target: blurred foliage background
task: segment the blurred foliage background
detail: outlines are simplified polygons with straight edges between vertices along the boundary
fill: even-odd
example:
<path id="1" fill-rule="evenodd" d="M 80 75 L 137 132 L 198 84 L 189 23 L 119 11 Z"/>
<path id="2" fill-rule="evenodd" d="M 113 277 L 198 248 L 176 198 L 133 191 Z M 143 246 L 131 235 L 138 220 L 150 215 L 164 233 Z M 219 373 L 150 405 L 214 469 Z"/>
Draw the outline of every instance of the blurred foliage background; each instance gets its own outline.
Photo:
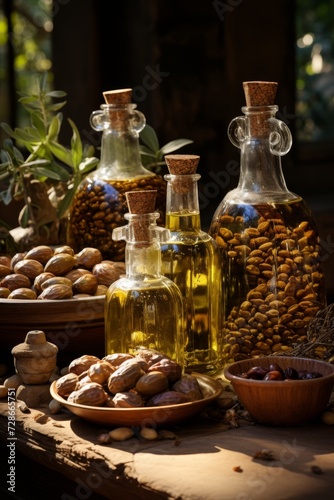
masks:
<path id="1" fill-rule="evenodd" d="M 334 17 L 334 0 L 295 0 L 296 49 L 296 139 L 302 141 L 330 141 L 334 139 L 334 32 L 332 24 Z M 52 70 L 52 40 L 53 18 L 59 5 L 52 0 L 0 0 L 0 121 L 8 122 L 12 126 L 23 126 L 26 118 L 23 109 L 17 105 L 17 90 L 27 94 L 34 89 L 37 74 L 47 71 L 51 90 L 53 85 Z"/>
<path id="2" fill-rule="evenodd" d="M 296 0 L 296 90 L 297 138 L 302 141 L 329 141 L 334 139 L 334 32 L 333 28 L 334 14 L 334 0 L 325 1 L 313 0 Z"/>

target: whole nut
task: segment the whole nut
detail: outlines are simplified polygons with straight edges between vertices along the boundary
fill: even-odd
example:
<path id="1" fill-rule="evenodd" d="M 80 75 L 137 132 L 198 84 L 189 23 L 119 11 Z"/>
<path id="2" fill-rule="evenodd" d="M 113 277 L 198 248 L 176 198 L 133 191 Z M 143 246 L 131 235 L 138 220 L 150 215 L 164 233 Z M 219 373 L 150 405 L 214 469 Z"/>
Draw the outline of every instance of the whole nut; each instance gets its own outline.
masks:
<path id="1" fill-rule="evenodd" d="M 166 391 L 156 395 L 151 398 L 147 401 L 146 406 L 166 406 L 180 404 L 184 403 L 189 402 L 189 401 L 186 395 L 180 392 L 179 392 L 173 390 L 169 391 Z"/>
<path id="2" fill-rule="evenodd" d="M 64 275 L 70 271 L 75 265 L 75 259 L 72 255 L 65 253 L 61 253 L 55 255 L 49 259 L 44 268 L 44 272 L 50 272 L 58 276 Z"/>
<path id="3" fill-rule="evenodd" d="M 71 361 L 68 368 L 69 372 L 76 373 L 74 374 L 80 375 L 88 370 L 90 367 L 92 365 L 99 362 L 101 360 L 97 357 L 92 355 L 83 355 Z"/>
<path id="4" fill-rule="evenodd" d="M 33 286 L 33 288 L 35 291 L 38 296 L 42 291 L 42 283 L 50 278 L 55 277 L 53 273 L 48 272 L 44 272 L 40 274 L 34 279 Z"/>
<path id="5" fill-rule="evenodd" d="M 18 288 L 14 290 L 8 295 L 7 299 L 11 300 L 12 299 L 32 300 L 35 300 L 37 297 L 36 292 L 29 288 Z"/>
<path id="6" fill-rule="evenodd" d="M 119 392 L 129 391 L 130 389 L 134 388 L 138 380 L 144 373 L 139 363 L 134 359 L 130 359 L 121 364 L 108 378 L 108 389 L 111 394 L 115 394 Z"/>
<path id="7" fill-rule="evenodd" d="M 27 276 L 30 280 L 34 280 L 37 276 L 43 272 L 44 270 L 43 264 L 36 260 L 23 258 L 25 259 L 20 260 L 14 267 L 14 272 L 17 274 L 21 274 Z"/>
<path id="8" fill-rule="evenodd" d="M 69 373 L 67 374 L 62 376 L 58 379 L 57 379 L 55 384 L 57 392 L 60 396 L 65 397 L 69 396 L 69 394 L 75 390 L 79 379 L 78 377 L 79 376 L 74 373 Z"/>
<path id="9" fill-rule="evenodd" d="M 59 284 L 64 285 L 72 289 L 72 281 L 69 279 L 63 276 L 52 276 L 48 278 L 44 280 L 43 280 L 40 286 L 41 290 L 43 291 L 51 286 Z M 49 274 L 47 273 L 42 273 L 45 274 Z"/>
<path id="10" fill-rule="evenodd" d="M 94 295 L 95 294 L 97 290 L 98 284 L 97 278 L 92 274 L 84 274 L 76 280 L 74 281 L 73 286 L 73 292 L 77 294 L 80 293 L 85 293 L 90 295 Z"/>
<path id="11" fill-rule="evenodd" d="M 119 392 L 121 393 L 116 393 L 113 398 L 114 407 L 117 408 L 136 408 L 141 407 L 144 405 L 144 401 L 140 394 L 136 394 L 135 392 Z"/>
<path id="12" fill-rule="evenodd" d="M 0 298 L 7 298 L 9 296 L 10 292 L 10 290 L 9 289 L 4 287 L 0 287 Z"/>
<path id="13" fill-rule="evenodd" d="M 102 263 L 102 255 L 100 251 L 96 248 L 89 247 L 85 247 L 85 248 L 75 255 L 76 262 L 76 266 L 79 267 L 84 267 L 88 269 L 92 269 L 95 265 L 100 263 L 101 261 Z"/>
<path id="14" fill-rule="evenodd" d="M 67 273 L 66 272 L 65 277 L 69 279 L 74 283 L 77 279 L 86 274 L 91 274 L 91 271 L 87 269 L 77 268 L 79 269 L 73 269 Z"/>
<path id="15" fill-rule="evenodd" d="M 134 436 L 134 432 L 131 428 L 127 427 L 119 427 L 109 432 L 109 436 L 112 441 L 123 441 L 129 439 Z"/>
<path id="16" fill-rule="evenodd" d="M 185 373 L 172 387 L 174 391 L 180 392 L 186 395 L 188 401 L 197 401 L 203 399 L 203 395 L 198 381 L 195 377 L 190 374 Z"/>
<path id="17" fill-rule="evenodd" d="M 163 391 L 167 389 L 169 383 L 168 379 L 166 375 L 158 371 L 151 371 L 146 373 L 139 378 L 135 386 L 136 391 L 140 394 L 145 397 L 150 397 Z"/>
<path id="18" fill-rule="evenodd" d="M 67 401 L 72 403 L 85 405 L 90 406 L 102 406 L 106 401 L 109 395 L 106 393 L 101 385 L 93 382 L 83 385 L 80 389 L 74 391 L 69 394 Z"/>
<path id="19" fill-rule="evenodd" d="M 115 367 L 112 366 L 108 361 L 104 360 L 101 360 L 96 363 L 92 364 L 88 369 L 87 374 L 92 381 L 95 382 L 102 384 L 106 383 L 110 375 L 115 371 Z"/>
<path id="20" fill-rule="evenodd" d="M 10 274 L 12 274 L 12 271 L 10 267 L 6 265 L 2 264 L 0 264 L 0 278 L 1 278 Z"/>
<path id="21" fill-rule="evenodd" d="M 40 245 L 33 248 L 27 252 L 24 258 L 25 259 L 33 259 L 43 264 L 47 264 L 45 263 L 53 256 L 54 252 L 54 251 L 51 247 L 44 245 Z"/>
<path id="22" fill-rule="evenodd" d="M 125 273 L 125 266 L 116 266 L 115 263 L 102 262 L 95 265 L 92 270 L 93 274 L 97 278 L 98 284 L 109 286 L 116 281 L 121 277 L 121 275 Z"/>
<path id="23" fill-rule="evenodd" d="M 53 284 L 55 285 L 51 285 L 44 290 L 42 292 L 38 297 L 38 300 L 60 300 L 72 298 L 73 294 L 72 288 L 68 286 L 61 284 Z"/>

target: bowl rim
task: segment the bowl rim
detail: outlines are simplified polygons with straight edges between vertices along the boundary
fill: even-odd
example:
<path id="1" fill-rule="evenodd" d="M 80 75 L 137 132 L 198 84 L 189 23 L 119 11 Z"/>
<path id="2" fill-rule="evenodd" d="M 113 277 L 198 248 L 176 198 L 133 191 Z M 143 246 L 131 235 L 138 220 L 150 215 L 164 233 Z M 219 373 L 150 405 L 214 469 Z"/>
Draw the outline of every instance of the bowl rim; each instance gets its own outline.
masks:
<path id="1" fill-rule="evenodd" d="M 78 301 L 82 301 L 101 300 L 101 299 L 105 300 L 106 295 L 99 295 L 95 296 L 91 295 L 93 296 L 88 296 L 75 298 L 61 299 L 48 299 L 44 300 L 32 299 L 16 299 L 0 298 L 0 304 L 16 304 L 14 305 L 23 304 L 34 304 L 57 303 L 61 304 L 64 303 L 74 303 Z M 36 306 L 39 307 L 41 306 Z"/>
<path id="2" fill-rule="evenodd" d="M 195 372 L 190 372 L 194 377 L 200 381 L 207 384 L 213 392 L 209 395 L 199 400 L 175 404 L 152 407 L 145 406 L 133 408 L 118 408 L 86 405 L 67 401 L 66 399 L 59 395 L 56 386 L 56 381 L 53 381 L 50 387 L 50 392 L 53 398 L 68 408 L 75 408 L 87 410 L 96 410 L 109 413 L 130 413 L 135 411 L 140 413 L 152 409 L 172 409 L 176 408 L 194 406 L 194 403 L 200 403 L 206 401 L 210 402 L 219 397 L 223 390 L 223 386 L 216 380 L 208 375 Z"/>
<path id="3" fill-rule="evenodd" d="M 251 385 L 255 383 L 260 387 L 270 387 L 274 384 L 275 387 L 288 387 L 288 385 L 294 384 L 303 386 L 307 382 L 309 387 L 312 385 L 318 385 L 325 382 L 328 382 L 333 379 L 334 384 L 334 365 L 325 361 L 311 358 L 286 356 L 267 356 L 269 357 L 257 358 L 251 358 L 234 362 L 225 366 L 224 373 L 225 378 L 231 382 L 231 383 Z M 251 362 L 252 366 L 256 366 L 256 363 L 261 364 L 259 360 L 263 359 L 270 360 L 273 362 L 277 362 L 282 358 L 291 360 L 292 367 L 293 365 L 293 361 L 307 361 L 312 362 L 321 366 L 331 367 L 332 372 L 324 375 L 321 377 L 313 379 L 295 380 L 291 379 L 283 380 L 261 380 L 244 378 L 239 375 L 235 375 L 230 372 L 230 368 L 240 366 L 247 362 Z M 320 368 L 319 371 L 321 373 Z"/>

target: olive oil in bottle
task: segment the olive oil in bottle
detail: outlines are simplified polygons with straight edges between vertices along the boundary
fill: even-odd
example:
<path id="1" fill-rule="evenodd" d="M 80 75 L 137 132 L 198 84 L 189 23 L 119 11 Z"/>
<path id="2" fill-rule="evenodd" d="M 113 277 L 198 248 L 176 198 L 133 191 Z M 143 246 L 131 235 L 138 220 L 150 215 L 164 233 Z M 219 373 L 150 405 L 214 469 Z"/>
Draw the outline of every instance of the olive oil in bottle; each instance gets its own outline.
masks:
<path id="1" fill-rule="evenodd" d="M 180 291 L 175 283 L 161 274 L 161 255 L 160 242 L 166 241 L 169 237 L 169 231 L 162 227 L 156 225 L 156 221 L 159 215 L 154 209 L 156 192 L 144 190 L 126 193 L 130 213 L 125 214 L 128 225 L 117 228 L 113 231 L 113 236 L 116 240 L 126 239 L 125 256 L 126 275 L 112 284 L 107 291 L 105 315 L 105 342 L 106 354 L 120 352 L 133 353 L 140 347 L 157 350 L 164 353 L 183 366 L 184 336 L 183 303 Z"/>
<path id="2" fill-rule="evenodd" d="M 220 369 L 221 352 L 220 309 L 221 285 L 219 247 L 210 235 L 201 230 L 197 185 L 200 175 L 196 173 L 199 157 L 195 155 L 167 155 L 165 158 L 170 174 L 165 176 L 167 183 L 166 218 L 166 227 L 170 232 L 170 239 L 161 245 L 162 259 L 162 273 L 176 284 L 180 290 L 183 298 L 186 325 L 185 368 L 188 371 L 194 370 L 205 373 L 212 373 Z"/>

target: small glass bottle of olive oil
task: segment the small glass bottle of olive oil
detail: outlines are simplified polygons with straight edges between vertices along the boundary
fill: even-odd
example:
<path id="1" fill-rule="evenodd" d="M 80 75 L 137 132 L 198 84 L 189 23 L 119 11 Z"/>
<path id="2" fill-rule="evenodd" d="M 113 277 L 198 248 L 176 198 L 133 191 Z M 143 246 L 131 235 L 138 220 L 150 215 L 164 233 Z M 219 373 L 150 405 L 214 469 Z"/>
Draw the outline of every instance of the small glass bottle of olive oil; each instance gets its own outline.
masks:
<path id="1" fill-rule="evenodd" d="M 221 275 L 219 247 L 212 237 L 201 229 L 197 182 L 201 177 L 196 172 L 199 161 L 199 156 L 193 155 L 167 155 L 165 158 L 170 174 L 165 176 L 167 183 L 166 216 L 166 227 L 170 232 L 171 236 L 168 242 L 162 244 L 162 273 L 176 284 L 179 288 L 183 297 L 186 324 L 185 371 L 193 370 L 204 373 L 214 373 L 220 369 L 221 355 L 221 326 L 220 322 L 221 298 Z"/>
<path id="2" fill-rule="evenodd" d="M 105 342 L 106 354 L 121 352 L 133 354 L 140 347 L 154 349 L 167 355 L 183 367 L 184 347 L 184 327 L 183 304 L 182 296 L 178 287 L 173 281 L 161 274 L 161 251 L 160 244 L 168 239 L 170 235 L 168 230 L 156 224 L 159 214 L 155 210 L 156 190 L 143 190 L 125 193 L 130 213 L 124 214 L 129 224 L 114 229 L 112 236 L 116 240 L 124 239 L 126 243 L 125 250 L 125 259 L 126 275 L 112 284 L 107 291 L 105 311 Z"/>

